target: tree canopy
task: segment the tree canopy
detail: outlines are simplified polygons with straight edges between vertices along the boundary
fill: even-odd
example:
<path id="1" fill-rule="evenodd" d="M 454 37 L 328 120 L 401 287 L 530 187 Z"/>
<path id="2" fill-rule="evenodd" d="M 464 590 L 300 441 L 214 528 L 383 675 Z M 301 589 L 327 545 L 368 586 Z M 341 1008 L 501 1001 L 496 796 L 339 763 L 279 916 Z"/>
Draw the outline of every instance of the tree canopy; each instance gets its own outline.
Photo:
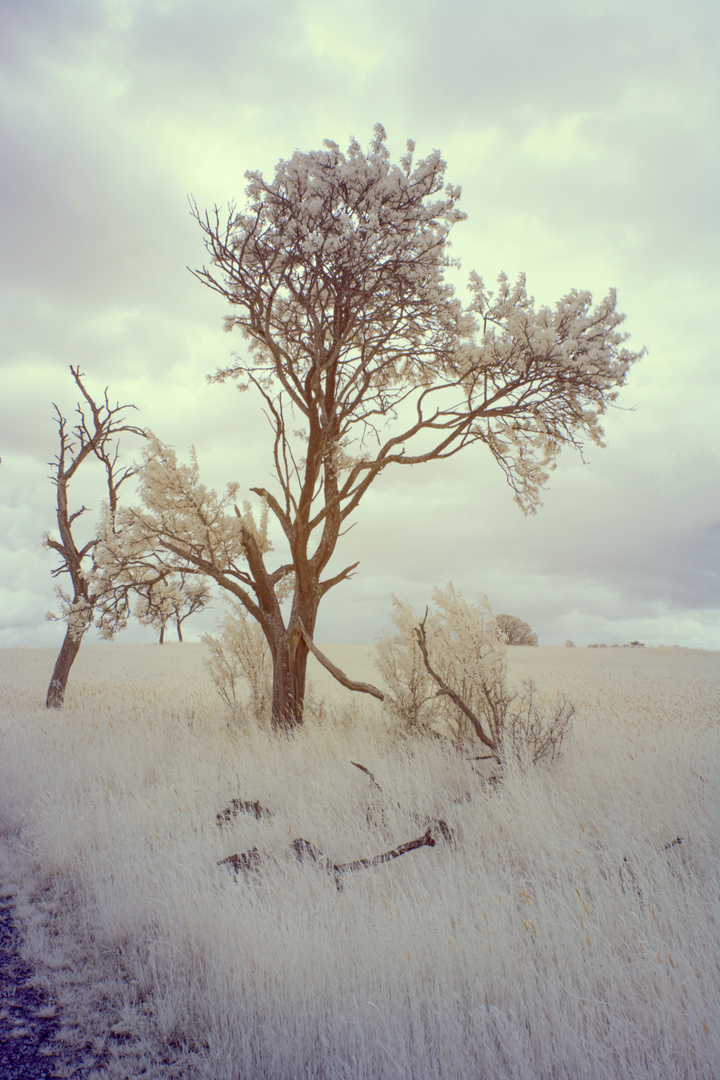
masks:
<path id="1" fill-rule="evenodd" d="M 496 618 L 497 624 L 508 645 L 538 646 L 538 637 L 532 630 L 529 624 L 518 618 L 507 614 L 498 614 Z"/>
<path id="2" fill-rule="evenodd" d="M 261 624 L 274 664 L 273 719 L 280 727 L 301 723 L 307 658 L 322 597 L 351 574 L 358 563 L 324 576 L 340 537 L 369 487 L 383 470 L 451 457 L 473 444 L 484 444 L 502 469 L 523 512 L 534 512 L 559 450 L 567 444 L 581 451 L 585 439 L 602 444 L 601 418 L 639 354 L 627 350 L 614 290 L 595 307 L 589 293 L 573 289 L 552 307 L 536 307 L 522 276 L 513 286 L 502 276 L 493 292 L 472 272 L 469 303 L 462 304 L 447 276 L 450 230 L 466 216 L 458 207 L 461 189 L 445 182 L 446 165 L 438 150 L 416 162 L 412 141 L 397 165 L 391 161 L 383 128 L 378 124 L 367 153 L 352 139 L 346 154 L 328 140 L 320 151 L 300 152 L 278 163 L 272 181 L 249 171 L 245 208 L 201 212 L 193 201 L 191 209 L 203 232 L 210 261 L 194 275 L 230 303 L 225 329 L 239 331 L 247 348 L 208 379 L 231 382 L 260 396 L 270 426 L 275 485 L 250 487 L 260 503 L 233 509 L 239 486 L 232 483 L 221 498 L 201 485 L 196 461 L 185 467 L 157 438 L 148 443 L 140 485 L 144 508 L 134 508 L 123 517 L 124 551 L 140 552 L 144 545 L 176 568 L 209 576 L 229 592 Z M 269 568 L 268 515 L 277 521 L 286 545 L 286 555 Z"/>

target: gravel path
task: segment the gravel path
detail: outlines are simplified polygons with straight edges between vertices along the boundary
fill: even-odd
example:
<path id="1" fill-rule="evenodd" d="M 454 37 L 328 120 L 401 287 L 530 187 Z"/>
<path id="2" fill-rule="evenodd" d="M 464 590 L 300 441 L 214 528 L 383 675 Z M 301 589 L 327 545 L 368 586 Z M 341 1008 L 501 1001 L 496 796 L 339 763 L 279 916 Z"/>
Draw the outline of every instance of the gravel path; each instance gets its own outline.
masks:
<path id="1" fill-rule="evenodd" d="M 34 981 L 35 970 L 22 959 L 20 952 L 20 937 L 14 918 L 14 903 L 12 895 L 0 895 L 0 1076 L 5 1080 L 47 1080 L 58 1077 L 74 1077 L 84 1080 L 91 1074 L 78 1063 L 68 1061 L 67 1050 L 56 1039 L 60 1024 L 57 1006 Z"/>
<path id="2" fill-rule="evenodd" d="M 156 1036 L 149 1004 L 128 1006 L 123 989 L 128 983 L 119 965 L 111 965 L 103 970 L 66 941 L 68 952 L 60 965 L 56 956 L 36 965 L 25 959 L 24 926 L 19 922 L 13 888 L 0 886 L 0 1080 L 182 1080 L 196 1080 L 200 1074 L 195 1055 L 182 1046 L 169 1046 Z M 43 906 L 41 895 L 35 901 Z"/>

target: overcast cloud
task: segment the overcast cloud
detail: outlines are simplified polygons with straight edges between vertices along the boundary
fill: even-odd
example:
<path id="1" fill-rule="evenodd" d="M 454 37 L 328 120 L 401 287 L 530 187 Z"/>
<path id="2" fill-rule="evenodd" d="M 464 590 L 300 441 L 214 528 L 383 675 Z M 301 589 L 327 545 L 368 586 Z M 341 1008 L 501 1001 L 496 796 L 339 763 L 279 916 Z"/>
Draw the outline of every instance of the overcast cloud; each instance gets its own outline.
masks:
<path id="1" fill-rule="evenodd" d="M 462 259 L 461 289 L 471 268 L 490 280 L 526 271 L 529 291 L 548 304 L 572 288 L 589 288 L 598 301 L 616 286 L 633 348 L 648 348 L 606 424 L 607 449 L 589 448 L 586 463 L 564 453 L 536 517 L 524 519 L 490 456 L 478 446 L 452 461 L 384 476 L 363 504 L 338 556 L 338 566 L 360 559 L 358 574 L 325 598 L 318 625 L 320 641 L 370 641 L 386 622 L 392 592 L 423 607 L 435 586 L 451 580 L 469 599 L 485 592 L 494 610 L 527 619 L 544 644 L 641 641 L 718 649 L 718 245 L 718 5 L 713 2 L 432 2 L 397 0 L 364 3 L 221 0 L 2 0 L 2 356 L 0 362 L 0 645 L 60 644 L 63 628 L 44 619 L 53 604 L 52 555 L 41 548 L 42 531 L 52 528 L 54 490 L 46 475 L 58 441 L 51 402 L 71 412 L 76 400 L 68 365 L 80 365 L 90 389 L 139 406 L 138 420 L 184 454 L 195 444 L 204 481 L 217 488 L 236 478 L 244 489 L 270 481 L 266 428 L 252 397 L 204 381 L 242 342 L 222 333 L 223 302 L 187 273 L 205 258 L 200 231 L 187 210 L 190 192 L 201 207 L 243 200 L 246 169 L 272 170 L 277 160 L 331 139 L 345 147 L 352 135 L 366 146 L 379 120 L 397 157 L 413 137 L 419 156 L 440 147 L 469 218 L 453 232 L 454 253 Z M 100 494 L 93 476 L 78 479 L 73 498 L 98 510 Z M 187 622 L 189 638 L 213 627 L 221 606 Z M 122 640 L 151 640 L 151 633 L 136 626 Z"/>

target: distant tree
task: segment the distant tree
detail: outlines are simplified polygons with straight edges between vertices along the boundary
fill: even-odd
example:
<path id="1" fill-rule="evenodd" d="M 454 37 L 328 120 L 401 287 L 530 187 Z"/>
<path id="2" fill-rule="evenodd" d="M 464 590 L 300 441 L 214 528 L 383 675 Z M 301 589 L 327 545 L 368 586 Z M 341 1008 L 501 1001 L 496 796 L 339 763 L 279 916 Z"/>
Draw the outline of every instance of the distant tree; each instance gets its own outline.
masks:
<path id="1" fill-rule="evenodd" d="M 60 602 L 61 615 L 48 614 L 48 618 L 64 620 L 66 624 L 65 637 L 52 674 L 46 698 L 46 708 L 62 708 L 69 673 L 80 648 L 82 638 L 93 621 L 102 594 L 91 581 L 90 566 L 97 540 L 95 536 L 79 547 L 73 534 L 74 523 L 87 511 L 85 505 L 70 513 L 68 502 L 68 488 L 83 463 L 93 458 L 100 462 L 105 472 L 108 498 L 107 513 L 108 527 L 112 530 L 118 507 L 118 493 L 121 485 L 137 471 L 132 467 L 121 468 L 118 464 L 119 449 L 118 436 L 123 433 L 144 436 L 143 430 L 126 422 L 122 414 L 128 409 L 136 409 L 134 405 L 110 405 L 106 387 L 102 404 L 97 404 L 83 384 L 84 374 L 71 366 L 70 370 L 83 399 L 76 407 L 78 421 L 72 430 L 68 431 L 68 421 L 57 405 L 53 405 L 57 420 L 60 444 L 58 455 L 50 464 L 52 481 L 56 488 L 56 512 L 59 540 L 46 533 L 43 540 L 44 546 L 60 554 L 61 563 L 51 572 L 54 579 L 68 574 L 73 592 L 56 587 L 56 593 Z"/>
<path id="2" fill-rule="evenodd" d="M 565 647 L 571 648 L 575 647 L 574 643 L 571 639 L 567 639 L 565 642 Z"/>
<path id="3" fill-rule="evenodd" d="M 183 642 L 182 625 L 188 617 L 206 607 L 210 601 L 211 595 L 207 579 L 196 579 L 180 574 L 173 574 L 164 578 L 136 586 L 135 591 L 139 594 L 133 613 L 141 624 L 154 627 L 159 633 L 159 643 L 164 644 L 166 627 L 171 623 L 175 625 L 179 642 Z"/>
<path id="4" fill-rule="evenodd" d="M 291 729 L 302 722 L 308 653 L 321 655 L 312 641 L 322 597 L 353 574 L 357 562 L 326 575 L 338 542 L 370 486 L 386 470 L 448 458 L 476 443 L 485 446 L 500 467 L 524 512 L 534 512 L 558 452 L 566 445 L 582 451 L 584 437 L 602 446 L 601 416 L 616 397 L 631 364 L 642 354 L 626 350 L 614 290 L 595 308 L 590 293 L 572 290 L 552 308 L 536 306 L 522 275 L 514 286 L 502 274 L 494 294 L 474 272 L 470 277 L 470 303 L 464 307 L 446 279 L 451 228 L 465 217 L 457 206 L 461 189 L 445 183 L 445 163 L 438 151 L 416 163 L 412 142 L 398 164 L 391 163 L 381 124 L 366 154 L 353 139 L 345 155 L 334 142 L 279 162 L 270 181 L 257 172 L 247 173 L 246 208 L 201 213 L 192 203 L 211 260 L 195 276 L 231 304 L 225 328 L 238 330 L 249 348 L 210 379 L 217 382 L 231 381 L 258 396 L 270 426 L 274 488 L 251 487 L 258 502 L 233 510 L 239 486 L 231 483 L 222 497 L 201 484 L 195 459 L 188 468 L 158 438 L 148 445 L 139 488 L 143 505 L 124 512 L 120 531 L 131 552 L 154 553 L 174 569 L 206 575 L 229 593 L 261 626 L 273 663 L 272 720 L 276 728 Z M 268 514 L 272 515 L 286 550 L 269 566 Z M 107 558 L 123 565 L 123 552 L 116 548 Z M 340 675 L 346 684 L 379 694 Z"/>
<path id="5" fill-rule="evenodd" d="M 515 646 L 538 646 L 538 638 L 527 623 L 513 616 L 500 613 L 497 617 L 497 624 L 508 645 Z"/>

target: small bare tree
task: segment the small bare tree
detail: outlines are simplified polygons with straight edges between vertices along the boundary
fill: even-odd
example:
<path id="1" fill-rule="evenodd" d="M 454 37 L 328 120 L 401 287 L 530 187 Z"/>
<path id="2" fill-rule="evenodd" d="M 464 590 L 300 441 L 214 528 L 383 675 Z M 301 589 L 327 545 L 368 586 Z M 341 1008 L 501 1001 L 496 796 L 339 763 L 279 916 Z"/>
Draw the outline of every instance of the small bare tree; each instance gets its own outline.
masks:
<path id="1" fill-rule="evenodd" d="M 96 536 L 79 547 L 73 535 L 73 526 L 88 509 L 83 505 L 71 513 L 68 502 L 68 487 L 83 463 L 94 457 L 105 470 L 108 498 L 107 514 L 110 521 L 114 521 L 117 512 L 119 488 L 136 470 L 132 467 L 120 467 L 118 463 L 119 451 L 118 436 L 123 433 L 144 436 L 144 430 L 125 421 L 124 414 L 127 409 L 136 409 L 134 405 L 111 405 L 106 387 L 102 403 L 98 404 L 90 395 L 83 382 L 85 375 L 71 365 L 70 370 L 83 399 L 76 407 L 78 419 L 72 430 L 57 404 L 53 405 L 57 420 L 60 444 L 58 455 L 50 465 L 50 478 L 56 488 L 56 512 L 59 540 L 45 533 L 43 545 L 59 554 L 61 562 L 52 572 L 53 578 L 69 575 L 72 591 L 55 588 L 62 609 L 59 618 L 66 622 L 66 634 L 51 677 L 46 700 L 46 708 L 62 708 L 70 670 L 79 651 L 82 639 L 92 622 L 100 596 L 90 581 L 89 565 L 97 542 Z"/>

